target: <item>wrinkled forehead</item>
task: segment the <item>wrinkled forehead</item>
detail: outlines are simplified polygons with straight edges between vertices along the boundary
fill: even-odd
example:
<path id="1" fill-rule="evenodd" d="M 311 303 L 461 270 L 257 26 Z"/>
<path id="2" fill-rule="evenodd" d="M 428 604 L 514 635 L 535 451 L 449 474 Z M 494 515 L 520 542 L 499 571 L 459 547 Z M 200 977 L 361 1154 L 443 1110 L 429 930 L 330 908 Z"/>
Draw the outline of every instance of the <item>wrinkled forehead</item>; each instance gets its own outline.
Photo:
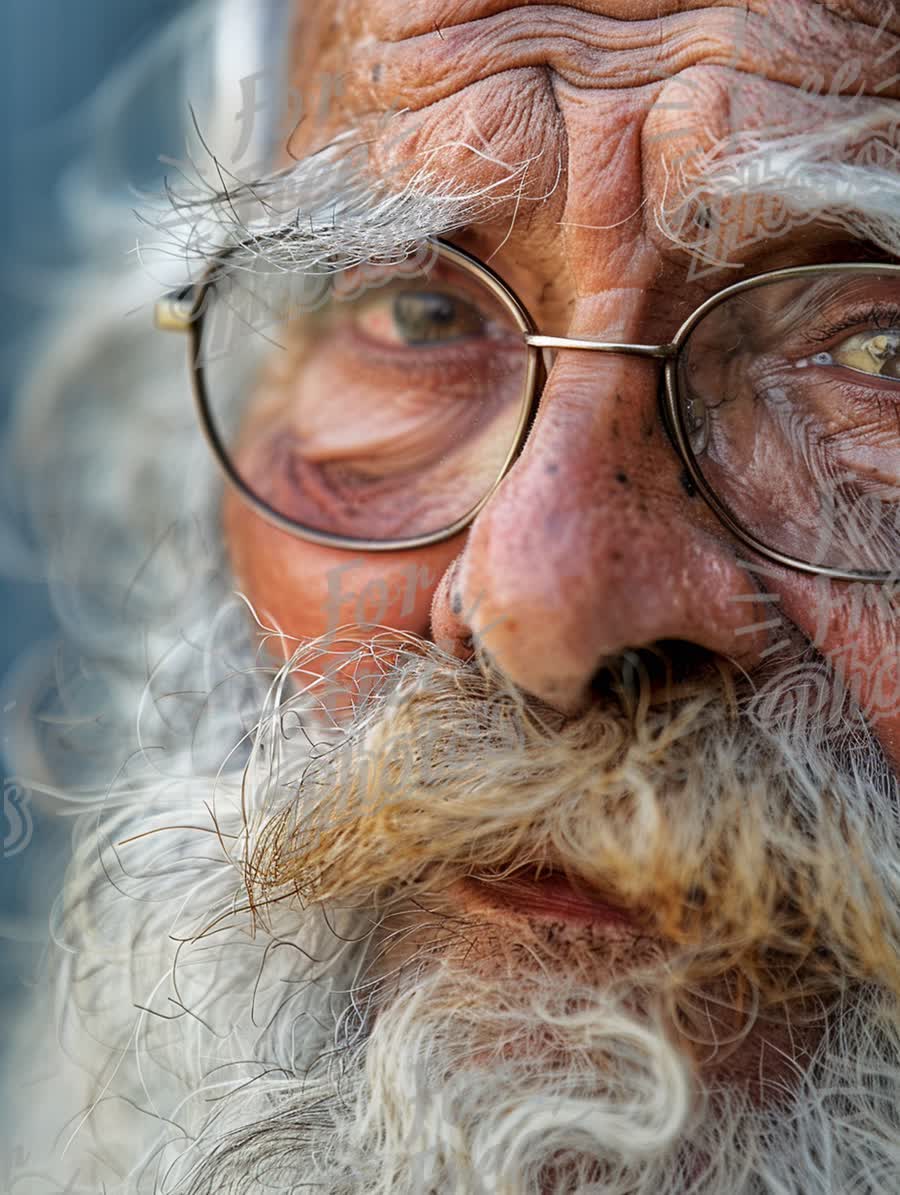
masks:
<path id="1" fill-rule="evenodd" d="M 339 68 L 349 104 L 358 111 L 392 108 L 418 112 L 487 79 L 502 83 L 505 73 L 542 69 L 553 84 L 566 84 L 583 92 L 632 91 L 662 85 L 696 66 L 726 67 L 734 71 L 733 84 L 767 82 L 793 88 L 807 95 L 900 98 L 900 12 L 894 0 L 758 0 L 754 3 L 700 3 L 695 0 L 579 0 L 573 3 L 537 3 L 529 0 L 337 0 L 315 12 L 302 12 L 294 45 L 295 79 L 304 82 L 303 69 L 318 60 Z"/>
<path id="2" fill-rule="evenodd" d="M 303 156 L 327 141 L 329 133 L 354 127 L 366 138 L 378 170 L 391 172 L 422 162 L 462 184 L 483 185 L 500 171 L 527 167 L 527 181 L 510 191 L 509 207 L 552 195 L 547 214 L 558 224 L 600 226 L 627 219 L 637 205 L 674 208 L 703 181 L 709 213 L 754 194 L 794 186 L 801 206 L 823 208 L 822 187 L 835 184 L 821 173 L 803 178 L 810 163 L 859 163 L 882 172 L 873 189 L 894 184 L 900 106 L 900 12 L 891 0 L 773 0 L 751 4 L 703 4 L 687 0 L 590 0 L 553 4 L 490 0 L 338 0 L 333 8 L 303 17 L 294 44 L 293 79 L 301 90 L 319 86 L 326 72 L 337 84 L 326 122 L 302 121 L 289 145 L 292 157 Z M 615 183 L 600 197 L 603 172 Z M 892 199 L 877 193 L 876 206 Z"/>

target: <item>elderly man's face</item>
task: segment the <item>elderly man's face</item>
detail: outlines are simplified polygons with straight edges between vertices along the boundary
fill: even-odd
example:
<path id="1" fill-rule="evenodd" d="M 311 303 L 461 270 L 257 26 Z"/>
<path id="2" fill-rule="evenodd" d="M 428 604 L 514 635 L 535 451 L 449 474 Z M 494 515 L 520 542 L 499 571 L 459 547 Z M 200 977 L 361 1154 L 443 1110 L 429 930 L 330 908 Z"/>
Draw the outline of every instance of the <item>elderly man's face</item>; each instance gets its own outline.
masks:
<path id="1" fill-rule="evenodd" d="M 900 768 L 900 627 L 889 586 L 829 579 L 762 558 L 734 537 L 692 485 L 659 413 L 659 361 L 561 348 L 552 356 L 529 438 L 500 485 L 462 533 L 411 551 L 365 552 L 318 546 L 264 521 L 235 491 L 225 495 L 224 522 L 234 575 L 262 623 L 282 632 L 287 675 L 333 712 L 365 671 L 412 644 L 434 664 L 380 721 L 363 723 L 364 755 L 321 765 L 333 785 L 299 777 L 299 798 L 275 816 L 247 870 L 251 891 L 355 909 L 374 947 L 348 985 L 369 1054 L 353 1073 L 353 1095 L 323 1133 L 313 1101 L 296 1114 L 329 1191 L 370 1190 L 377 1158 L 385 1191 L 672 1191 L 889 1189 L 876 1172 L 893 1146 L 880 1081 L 897 1095 L 897 773 Z M 292 80 L 303 91 L 328 71 L 344 80 L 327 125 L 302 122 L 289 142 L 284 161 L 313 155 L 348 131 L 368 147 L 367 170 L 399 188 L 427 162 L 430 191 L 493 195 L 491 203 L 447 235 L 510 284 L 543 334 L 662 346 L 701 302 L 730 283 L 783 266 L 896 259 L 896 219 L 802 218 L 771 228 L 762 186 L 724 199 L 716 147 L 771 142 L 808 152 L 820 128 L 857 120 L 846 147 L 848 161 L 896 101 L 900 17 L 864 0 L 741 8 L 644 0 L 595 0 L 547 5 L 499 0 L 341 0 L 301 15 Z M 896 496 L 900 456 L 898 362 L 890 358 L 871 403 L 847 434 L 871 481 Z M 803 485 L 748 450 L 742 466 L 762 497 Z M 881 304 L 842 334 L 879 333 L 878 353 L 891 355 L 900 318 Z M 277 1140 L 274 1129 L 219 1157 L 229 1182 Z M 352 402 L 324 457 L 338 469 L 357 448 Z M 842 374 L 822 442 L 834 443 L 857 393 Z M 690 197 L 704 196 L 690 235 L 667 219 Z M 414 768 L 389 784 L 397 756 L 406 752 Z M 330 631 L 360 649 L 344 664 Z M 354 402 L 366 400 L 364 365 L 352 382 Z M 855 1099 L 865 1115 L 854 1144 Z"/>
<path id="2" fill-rule="evenodd" d="M 330 70 L 343 78 L 342 103 L 325 130 L 302 123 L 288 146 L 292 157 L 307 155 L 349 126 L 371 136 L 376 172 L 428 162 L 441 179 L 475 189 L 494 183 L 506 164 L 529 163 L 521 184 L 485 219 L 452 239 L 489 263 L 519 293 L 542 332 L 629 342 L 665 343 L 698 302 L 734 280 L 782 266 L 841 260 L 891 260 L 825 219 L 770 232 L 764 202 L 717 213 L 723 268 L 691 272 L 692 254 L 666 236 L 654 214 L 678 203 L 674 165 L 737 133 L 782 136 L 812 131 L 848 112 L 841 90 L 870 95 L 872 111 L 900 89 L 887 47 L 896 18 L 880 4 L 807 4 L 748 15 L 731 7 L 595 3 L 580 5 L 483 4 L 341 5 L 337 14 L 306 15 L 296 57 L 295 82 L 300 87 Z M 625 650 L 676 640 L 695 656 L 722 655 L 752 673 L 787 635 L 814 644 L 855 697 L 895 766 L 900 760 L 896 621 L 892 602 L 759 560 L 733 540 L 691 488 L 657 414 L 658 365 L 642 359 L 561 351 L 555 358 L 526 448 L 501 487 L 465 533 L 424 550 L 365 556 L 307 545 L 265 524 L 233 495 L 227 500 L 227 528 L 236 571 L 258 611 L 291 636 L 314 636 L 347 624 L 375 622 L 421 635 L 466 658 L 475 639 L 515 685 L 565 711 L 584 709 L 597 670 Z M 849 54 L 854 60 L 852 87 L 843 79 Z M 742 226 L 729 245 L 729 223 Z M 385 130 L 384 111 L 399 113 Z"/>

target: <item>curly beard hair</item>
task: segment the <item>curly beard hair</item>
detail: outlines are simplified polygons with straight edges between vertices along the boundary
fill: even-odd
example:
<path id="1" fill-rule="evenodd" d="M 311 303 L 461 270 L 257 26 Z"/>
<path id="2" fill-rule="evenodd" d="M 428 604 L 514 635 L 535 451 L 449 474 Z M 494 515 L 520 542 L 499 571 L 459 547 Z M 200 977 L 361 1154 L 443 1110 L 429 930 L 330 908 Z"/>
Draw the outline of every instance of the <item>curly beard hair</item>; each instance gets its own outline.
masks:
<path id="1" fill-rule="evenodd" d="M 860 715 L 822 716 L 820 673 L 813 662 L 781 664 L 753 689 L 723 666 L 690 678 L 653 683 L 652 662 L 633 656 L 611 671 L 605 699 L 580 718 L 568 720 L 526 699 L 481 661 L 463 666 L 422 641 L 377 635 L 363 648 L 337 639 L 298 645 L 282 668 L 235 669 L 227 627 L 234 609 L 162 659 L 145 691 L 144 747 L 82 821 L 58 919 L 52 986 L 61 1052 L 50 1085 L 35 1088 L 34 1127 L 57 1132 L 53 1176 L 79 1190 L 245 1195 L 269 1192 L 497 1193 L 891 1191 L 900 1161 L 900 939 L 898 787 Z M 467 874 L 486 883 L 553 864 L 648 913 L 642 941 L 592 940 L 591 930 L 542 924 L 515 936 L 486 915 L 461 915 L 447 891 Z M 184 722 L 191 748 L 154 755 L 149 723 L 175 725 L 163 695 L 183 692 L 203 661 L 210 681 L 203 717 Z M 323 653 L 362 668 L 351 716 L 335 722 L 315 688 L 295 684 Z M 32 1050 L 46 1054 L 48 1025 L 31 1016 Z M 219 749 L 202 741 L 204 719 Z"/>

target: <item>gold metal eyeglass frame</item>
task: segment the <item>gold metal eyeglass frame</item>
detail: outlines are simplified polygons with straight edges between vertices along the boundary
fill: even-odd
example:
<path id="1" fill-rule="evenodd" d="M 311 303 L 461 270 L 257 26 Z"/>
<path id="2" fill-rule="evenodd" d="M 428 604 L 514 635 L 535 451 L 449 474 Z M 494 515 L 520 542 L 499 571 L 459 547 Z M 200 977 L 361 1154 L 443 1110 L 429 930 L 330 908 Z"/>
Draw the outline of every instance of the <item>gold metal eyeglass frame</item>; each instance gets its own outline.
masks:
<path id="1" fill-rule="evenodd" d="M 476 257 L 437 237 L 430 242 L 438 256 L 478 279 L 503 306 L 522 335 L 527 354 L 521 413 L 511 447 L 493 484 L 471 509 L 450 525 L 437 531 L 401 539 L 375 540 L 321 532 L 292 521 L 258 497 L 237 472 L 211 416 L 205 370 L 200 358 L 207 296 L 222 275 L 231 255 L 245 246 L 239 244 L 227 249 L 211 263 L 200 282 L 165 296 L 155 305 L 155 322 L 158 329 L 188 334 L 193 391 L 199 420 L 210 447 L 228 481 L 261 516 L 278 527 L 309 542 L 342 549 L 381 552 L 421 548 L 450 538 L 468 527 L 496 491 L 523 447 L 538 410 L 545 374 L 542 355 L 543 349 L 572 350 L 634 355 L 664 362 L 664 384 L 660 403 L 666 430 L 694 487 L 728 530 L 755 553 L 777 564 L 809 574 L 845 581 L 885 582 L 896 574 L 883 571 L 847 570 L 811 564 L 767 546 L 737 522 L 707 482 L 692 452 L 678 396 L 677 358 L 691 331 L 713 308 L 734 295 L 777 280 L 789 280 L 825 273 L 848 272 L 900 275 L 900 264 L 846 263 L 792 267 L 771 271 L 734 283 L 710 296 L 687 317 L 668 344 L 637 344 L 541 335 L 520 299 L 495 272 Z"/>

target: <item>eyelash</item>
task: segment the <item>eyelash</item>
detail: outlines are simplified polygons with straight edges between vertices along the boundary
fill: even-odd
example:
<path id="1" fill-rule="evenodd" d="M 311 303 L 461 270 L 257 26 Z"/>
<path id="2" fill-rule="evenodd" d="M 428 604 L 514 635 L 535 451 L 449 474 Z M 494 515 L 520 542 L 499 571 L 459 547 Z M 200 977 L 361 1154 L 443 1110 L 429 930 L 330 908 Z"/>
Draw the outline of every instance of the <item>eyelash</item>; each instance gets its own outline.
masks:
<path id="1" fill-rule="evenodd" d="M 860 324 L 871 324 L 878 329 L 900 328 L 900 308 L 883 304 L 876 304 L 858 311 L 846 317 L 841 321 L 815 334 L 809 332 L 808 340 L 818 343 L 824 343 L 842 332 L 848 331 Z"/>

